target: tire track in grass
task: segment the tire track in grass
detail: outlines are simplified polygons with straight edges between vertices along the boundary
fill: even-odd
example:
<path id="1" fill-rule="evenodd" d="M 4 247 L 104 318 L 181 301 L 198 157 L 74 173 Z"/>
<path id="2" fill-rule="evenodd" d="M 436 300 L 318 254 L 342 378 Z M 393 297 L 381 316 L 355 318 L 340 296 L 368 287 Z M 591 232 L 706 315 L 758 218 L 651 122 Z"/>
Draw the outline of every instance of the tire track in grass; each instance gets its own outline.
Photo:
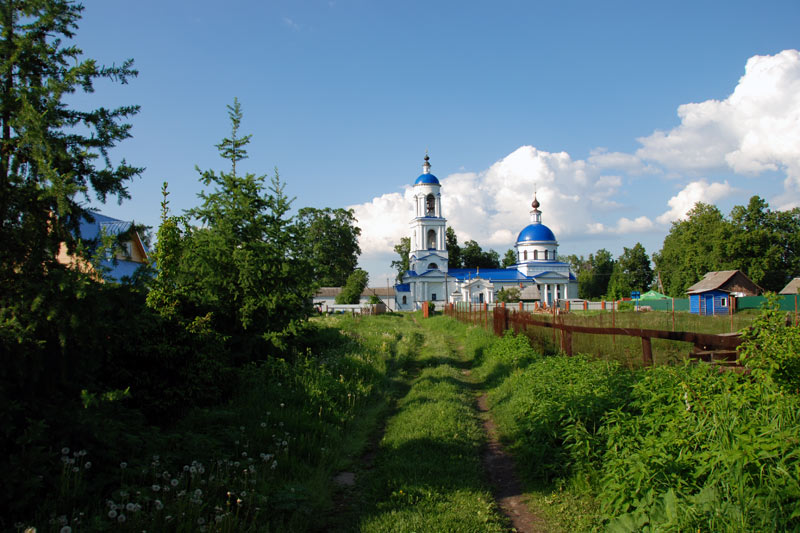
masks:
<path id="1" fill-rule="evenodd" d="M 496 425 L 489 412 L 487 396 L 484 392 L 477 398 L 477 406 L 483 417 L 483 426 L 487 439 L 487 443 L 483 453 L 482 459 L 486 474 L 493 489 L 493 493 L 498 505 L 504 514 L 511 520 L 514 530 L 520 533 L 541 533 L 549 531 L 545 521 L 531 512 L 523 495 L 524 491 L 515 470 L 514 460 L 505 450 L 499 439 Z"/>
<path id="2" fill-rule="evenodd" d="M 499 512 L 493 498 L 484 481 L 481 458 L 484 436 L 479 418 L 473 407 L 472 382 L 459 370 L 469 364 L 446 333 L 415 326 L 426 337 L 416 360 L 421 368 L 409 391 L 397 404 L 397 413 L 388 421 L 385 433 L 381 440 L 373 469 L 366 483 L 367 503 L 356 530 L 366 532 L 416 532 L 439 531 L 488 533 L 508 531 L 508 524 Z"/>

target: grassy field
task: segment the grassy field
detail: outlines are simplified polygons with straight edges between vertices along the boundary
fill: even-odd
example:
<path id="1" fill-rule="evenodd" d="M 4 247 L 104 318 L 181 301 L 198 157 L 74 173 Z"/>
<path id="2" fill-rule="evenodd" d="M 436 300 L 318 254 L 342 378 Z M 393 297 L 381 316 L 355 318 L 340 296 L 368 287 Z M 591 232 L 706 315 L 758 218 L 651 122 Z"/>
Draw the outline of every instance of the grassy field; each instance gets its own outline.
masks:
<path id="1" fill-rule="evenodd" d="M 739 331 L 749 326 L 757 315 L 756 311 L 742 311 L 731 316 L 699 316 L 684 312 L 676 312 L 673 317 L 672 312 L 641 312 L 625 311 L 612 313 L 607 311 L 576 311 L 560 314 L 555 318 L 559 323 L 592 327 L 611 328 L 649 329 L 717 334 Z M 640 338 L 617 335 L 594 335 L 575 333 L 572 339 L 574 353 L 584 353 L 620 363 L 630 368 L 642 367 L 642 344 Z M 691 343 L 678 342 L 660 339 L 652 339 L 652 352 L 655 365 L 672 364 L 679 364 L 686 360 L 693 347 Z M 558 353 L 560 349 L 560 333 L 553 334 L 553 328 L 529 327 L 526 333 L 541 353 L 550 354 Z M 554 316 L 543 313 L 534 315 L 537 320 L 551 322 Z M 490 310 L 487 327 L 491 328 L 492 316 Z M 476 314 L 476 323 L 486 324 L 485 319 L 478 319 Z"/>

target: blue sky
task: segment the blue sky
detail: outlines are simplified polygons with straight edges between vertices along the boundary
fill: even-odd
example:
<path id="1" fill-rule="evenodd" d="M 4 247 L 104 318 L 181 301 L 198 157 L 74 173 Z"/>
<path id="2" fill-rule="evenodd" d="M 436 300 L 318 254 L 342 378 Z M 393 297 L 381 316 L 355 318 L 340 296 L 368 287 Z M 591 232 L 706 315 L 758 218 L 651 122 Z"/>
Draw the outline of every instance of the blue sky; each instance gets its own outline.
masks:
<path id="1" fill-rule="evenodd" d="M 362 263 L 375 285 L 384 285 L 392 256 L 391 245 L 408 232 L 407 188 L 420 172 L 424 150 L 429 148 L 434 172 L 442 181 L 445 213 L 462 241 L 471 238 L 504 254 L 526 222 L 535 182 L 542 203 L 543 221 L 557 232 L 561 253 L 589 254 L 604 246 L 615 254 L 641 241 L 649 253 L 657 252 L 669 227 L 697 198 L 716 204 L 725 212 L 758 193 L 776 207 L 800 206 L 800 126 L 800 22 L 800 2 L 506 2 L 228 1 L 141 1 L 89 0 L 75 42 L 91 57 L 107 64 L 133 58 L 141 75 L 126 86 L 100 84 L 92 97 L 75 97 L 76 106 L 140 104 L 143 111 L 133 120 L 133 136 L 114 153 L 148 169 L 130 188 L 133 200 L 101 207 L 105 214 L 157 226 L 161 183 L 168 180 L 175 212 L 194 206 L 200 187 L 194 167 L 226 169 L 213 146 L 230 131 L 225 106 L 238 96 L 244 111 L 243 131 L 254 134 L 245 170 L 268 175 L 277 166 L 297 207 L 354 207 L 364 230 Z"/>

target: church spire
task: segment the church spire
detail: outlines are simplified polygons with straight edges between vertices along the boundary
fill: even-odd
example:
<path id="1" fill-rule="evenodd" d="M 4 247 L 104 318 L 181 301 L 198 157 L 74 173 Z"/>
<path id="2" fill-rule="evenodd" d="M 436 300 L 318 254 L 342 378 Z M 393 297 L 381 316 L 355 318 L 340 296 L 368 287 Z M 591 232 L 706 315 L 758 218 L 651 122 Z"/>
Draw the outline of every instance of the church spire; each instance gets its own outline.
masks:
<path id="1" fill-rule="evenodd" d="M 541 224 L 541 211 L 539 210 L 540 204 L 537 198 L 536 192 L 535 191 L 533 201 L 531 205 L 532 209 L 530 212 L 531 216 L 531 222 L 537 224 Z"/>
<path id="2" fill-rule="evenodd" d="M 423 171 L 424 174 L 429 174 L 430 172 L 430 168 L 431 166 L 429 162 L 429 157 L 427 149 L 426 148 L 426 153 L 424 158 Z"/>

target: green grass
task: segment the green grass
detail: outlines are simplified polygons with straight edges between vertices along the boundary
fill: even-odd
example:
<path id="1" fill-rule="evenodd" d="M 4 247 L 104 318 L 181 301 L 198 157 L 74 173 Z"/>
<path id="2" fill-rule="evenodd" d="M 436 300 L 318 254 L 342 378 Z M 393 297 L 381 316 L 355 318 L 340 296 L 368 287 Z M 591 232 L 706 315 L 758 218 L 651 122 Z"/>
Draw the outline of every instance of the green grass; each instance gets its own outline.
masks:
<path id="1" fill-rule="evenodd" d="M 732 331 L 739 331 L 751 325 L 757 314 L 748 311 L 736 313 L 731 326 L 731 316 L 699 316 L 684 312 L 676 312 L 674 326 L 671 312 L 639 312 L 627 311 L 612 313 L 608 311 L 574 311 L 557 315 L 557 321 L 564 324 L 607 328 L 653 329 L 671 331 L 683 331 L 714 334 L 728 333 Z M 620 363 L 629 368 L 639 368 L 643 366 L 642 353 L 642 343 L 641 338 L 617 335 L 599 335 L 574 333 L 572 337 L 573 353 L 584 353 Z M 691 343 L 672 341 L 661 339 L 652 339 L 652 355 L 656 365 L 679 364 L 686 360 L 693 347 Z M 559 353 L 561 343 L 560 332 L 556 332 L 554 337 L 552 328 L 529 327 L 527 333 L 538 352 L 549 354 Z M 536 319 L 548 322 L 553 320 L 552 314 L 535 314 Z"/>

